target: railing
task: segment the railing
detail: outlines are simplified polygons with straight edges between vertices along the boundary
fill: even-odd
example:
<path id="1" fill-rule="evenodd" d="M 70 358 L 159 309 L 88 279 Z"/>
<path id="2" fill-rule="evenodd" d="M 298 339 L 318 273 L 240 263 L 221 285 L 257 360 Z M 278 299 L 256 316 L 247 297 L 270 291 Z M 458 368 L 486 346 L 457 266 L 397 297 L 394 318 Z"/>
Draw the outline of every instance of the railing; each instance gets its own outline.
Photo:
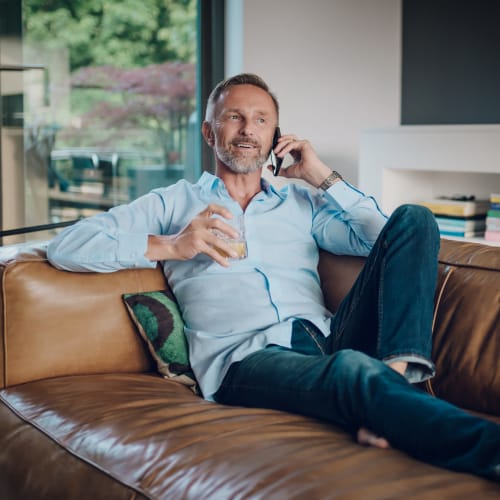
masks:
<path id="1" fill-rule="evenodd" d="M 79 221 L 81 219 L 76 219 L 74 220 L 66 221 L 62 222 L 45 224 L 41 225 L 31 226 L 13 229 L 7 230 L 0 230 L 0 238 L 11 236 L 24 234 L 34 232 L 44 231 L 69 226 Z"/>

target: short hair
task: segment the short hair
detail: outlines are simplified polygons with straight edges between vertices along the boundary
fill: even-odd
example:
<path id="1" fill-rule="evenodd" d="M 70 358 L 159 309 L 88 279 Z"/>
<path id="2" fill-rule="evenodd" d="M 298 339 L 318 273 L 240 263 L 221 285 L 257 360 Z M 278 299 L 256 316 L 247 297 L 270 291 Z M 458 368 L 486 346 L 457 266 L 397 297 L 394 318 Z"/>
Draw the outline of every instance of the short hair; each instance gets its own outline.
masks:
<path id="1" fill-rule="evenodd" d="M 277 97 L 271 91 L 268 85 L 262 78 L 255 74 L 249 73 L 243 73 L 228 78 L 218 83 L 208 97 L 205 116 L 205 121 L 211 121 L 213 117 L 213 111 L 217 101 L 223 92 L 234 86 L 241 85 L 252 85 L 262 89 L 269 94 L 275 106 L 276 111 L 279 117 L 279 105 Z"/>

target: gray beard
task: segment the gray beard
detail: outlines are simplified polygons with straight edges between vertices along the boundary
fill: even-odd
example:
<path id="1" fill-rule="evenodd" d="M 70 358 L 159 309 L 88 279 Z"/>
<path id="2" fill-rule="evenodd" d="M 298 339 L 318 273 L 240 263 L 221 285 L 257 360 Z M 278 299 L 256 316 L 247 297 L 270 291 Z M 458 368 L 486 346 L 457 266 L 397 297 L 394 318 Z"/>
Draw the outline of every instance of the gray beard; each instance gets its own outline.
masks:
<path id="1" fill-rule="evenodd" d="M 222 161 L 233 173 L 249 174 L 261 169 L 267 160 L 267 156 L 262 155 L 262 154 L 257 157 L 252 159 L 244 158 L 237 158 L 231 151 L 215 145 L 215 152 L 220 161 Z"/>

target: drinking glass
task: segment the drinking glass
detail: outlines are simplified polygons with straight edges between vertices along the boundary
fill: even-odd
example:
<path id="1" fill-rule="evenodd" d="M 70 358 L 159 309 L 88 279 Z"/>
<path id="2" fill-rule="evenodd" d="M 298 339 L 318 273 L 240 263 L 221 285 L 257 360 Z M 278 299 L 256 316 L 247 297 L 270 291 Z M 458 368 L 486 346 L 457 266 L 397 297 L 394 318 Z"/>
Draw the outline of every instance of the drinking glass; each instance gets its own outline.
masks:
<path id="1" fill-rule="evenodd" d="M 220 217 L 223 221 L 233 227 L 238 233 L 238 238 L 232 238 L 223 232 L 216 230 L 212 230 L 217 237 L 223 240 L 233 248 L 237 254 L 237 257 L 230 256 L 220 248 L 215 249 L 223 256 L 231 260 L 239 260 L 247 258 L 247 246 L 245 234 L 244 217 L 243 213 L 238 215 L 233 215 L 233 219 L 227 219 Z"/>

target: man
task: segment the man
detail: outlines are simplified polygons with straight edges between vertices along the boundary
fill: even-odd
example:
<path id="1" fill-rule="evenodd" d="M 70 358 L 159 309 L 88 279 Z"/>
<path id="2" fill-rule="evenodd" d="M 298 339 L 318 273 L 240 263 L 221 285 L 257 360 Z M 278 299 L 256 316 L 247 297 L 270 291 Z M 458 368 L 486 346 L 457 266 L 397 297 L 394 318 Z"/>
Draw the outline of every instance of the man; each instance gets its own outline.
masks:
<path id="1" fill-rule="evenodd" d="M 220 83 L 209 97 L 202 134 L 216 156 L 216 176 L 205 173 L 195 185 L 182 181 L 70 227 L 51 241 L 47 253 L 54 266 L 67 270 L 108 272 L 131 267 L 153 267 L 160 261 L 182 311 L 192 367 L 205 398 L 227 404 L 274 408 L 308 415 L 340 425 L 356 435 L 359 442 L 382 447 L 395 446 L 420 459 L 442 466 L 498 479 L 500 472 L 500 426 L 471 416 L 449 404 L 429 396 L 410 385 L 434 375 L 431 353 L 431 330 L 439 235 L 433 216 L 426 208 L 407 205 L 397 209 L 388 221 L 374 201 L 348 184 L 320 160 L 309 143 L 290 134 L 282 135 L 273 151 L 280 159 L 289 153 L 294 161 L 281 175 L 302 180 L 319 189 L 317 193 L 291 183 L 278 192 L 260 177 L 270 152 L 279 114 L 278 102 L 263 80 L 254 75 L 241 74 Z M 317 270 L 319 247 L 335 253 L 368 256 L 364 269 L 334 317 L 324 307 Z M 227 239 L 238 235 L 228 222 L 241 215 L 244 219 L 248 254 L 240 261 Z"/>

